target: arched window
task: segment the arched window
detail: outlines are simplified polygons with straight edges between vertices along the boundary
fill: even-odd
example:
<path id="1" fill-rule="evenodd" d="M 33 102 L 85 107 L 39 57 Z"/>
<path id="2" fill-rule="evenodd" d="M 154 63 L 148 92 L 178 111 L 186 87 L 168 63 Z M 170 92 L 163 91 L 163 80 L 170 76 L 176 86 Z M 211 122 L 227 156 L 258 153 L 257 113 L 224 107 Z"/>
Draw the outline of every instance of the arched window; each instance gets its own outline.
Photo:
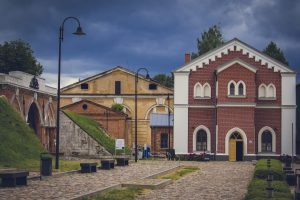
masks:
<path id="1" fill-rule="evenodd" d="M 240 96 L 244 95 L 244 87 L 242 83 L 240 83 L 238 87 L 238 95 L 242 95 Z"/>
<path id="2" fill-rule="evenodd" d="M 235 85 L 236 84 L 232 83 L 230 85 L 230 95 L 233 95 L 231 96 L 235 95 Z"/>
<path id="3" fill-rule="evenodd" d="M 261 84 L 259 87 L 259 97 L 262 98 L 266 97 L 266 88 L 265 84 Z"/>
<path id="4" fill-rule="evenodd" d="M 202 89 L 202 85 L 200 83 L 196 83 L 196 85 L 194 87 L 194 97 L 199 98 L 201 97 Z"/>
<path id="5" fill-rule="evenodd" d="M 274 98 L 276 97 L 276 93 L 275 86 L 273 84 L 269 84 L 268 86 L 268 90 L 267 95 L 268 93 L 267 97 Z"/>
<path id="6" fill-rule="evenodd" d="M 237 140 L 240 139 L 238 140 L 242 139 L 241 134 L 240 136 L 239 132 L 235 132 L 231 134 L 230 139 L 234 139 Z"/>
<path id="7" fill-rule="evenodd" d="M 272 152 L 272 135 L 270 131 L 267 130 L 263 132 L 261 138 L 262 136 L 261 142 L 262 140 L 261 145 L 262 145 L 261 147 L 261 151 L 264 152 Z"/>
<path id="8" fill-rule="evenodd" d="M 210 99 L 211 95 L 211 88 L 209 84 L 207 83 L 205 83 L 203 87 L 204 92 L 204 96 L 205 98 L 209 97 Z"/>
<path id="9" fill-rule="evenodd" d="M 205 130 L 202 129 L 198 131 L 196 137 L 196 151 L 206 151 L 207 149 L 207 134 Z"/>

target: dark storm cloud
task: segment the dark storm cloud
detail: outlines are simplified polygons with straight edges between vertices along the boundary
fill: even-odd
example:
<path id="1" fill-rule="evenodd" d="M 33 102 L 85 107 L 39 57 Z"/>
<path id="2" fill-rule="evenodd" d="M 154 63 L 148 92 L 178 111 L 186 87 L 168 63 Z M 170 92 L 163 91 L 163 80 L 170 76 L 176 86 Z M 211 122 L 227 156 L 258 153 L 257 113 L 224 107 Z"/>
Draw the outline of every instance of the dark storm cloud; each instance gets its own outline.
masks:
<path id="1" fill-rule="evenodd" d="M 87 35 L 79 38 L 71 34 L 77 26 L 74 21 L 68 21 L 65 25 L 65 37 L 62 54 L 63 66 L 63 72 L 74 77 L 83 76 L 102 71 L 116 65 L 121 65 L 134 70 L 140 67 L 148 67 L 153 75 L 157 73 L 168 73 L 183 63 L 183 56 L 185 52 L 196 51 L 196 38 L 211 25 L 220 24 L 226 40 L 237 37 L 256 48 L 263 49 L 270 40 L 276 41 L 284 51 L 292 67 L 300 67 L 300 63 L 297 53 L 300 49 L 299 37 L 300 33 L 300 27 L 299 23 L 300 15 L 299 1 L 225 1 L 167 0 L 163 1 L 159 0 L 112 0 L 108 1 L 82 0 L 65 1 L 55 0 L 48 1 L 30 0 L 25 1 L 19 0 L 0 1 L 0 11 L 3 16 L 0 20 L 0 42 L 21 38 L 29 42 L 39 60 L 45 67 L 45 73 L 50 74 L 57 73 L 58 31 L 63 19 L 68 16 L 75 16 L 79 18 L 82 26 Z"/>

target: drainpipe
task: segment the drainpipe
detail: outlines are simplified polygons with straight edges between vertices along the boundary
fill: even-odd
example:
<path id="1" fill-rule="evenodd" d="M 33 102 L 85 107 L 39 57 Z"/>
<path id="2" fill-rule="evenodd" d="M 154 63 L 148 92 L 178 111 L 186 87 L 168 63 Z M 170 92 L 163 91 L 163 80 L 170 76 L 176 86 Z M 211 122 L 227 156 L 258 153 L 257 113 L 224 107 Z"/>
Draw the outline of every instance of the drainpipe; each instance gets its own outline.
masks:
<path id="1" fill-rule="evenodd" d="M 215 81 L 215 135 L 216 139 L 215 148 L 215 155 L 217 154 L 218 150 L 218 127 L 217 118 L 218 120 L 217 115 L 217 106 L 218 90 L 218 83 L 217 76 L 217 72 L 215 69 L 214 73 Z"/>

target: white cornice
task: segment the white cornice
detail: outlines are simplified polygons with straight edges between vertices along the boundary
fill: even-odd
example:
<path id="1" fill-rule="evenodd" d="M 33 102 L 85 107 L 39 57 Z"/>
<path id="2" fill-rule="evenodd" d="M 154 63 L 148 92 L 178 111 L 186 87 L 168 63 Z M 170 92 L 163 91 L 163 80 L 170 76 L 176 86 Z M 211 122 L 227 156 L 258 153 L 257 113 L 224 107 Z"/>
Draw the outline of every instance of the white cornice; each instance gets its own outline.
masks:
<path id="1" fill-rule="evenodd" d="M 78 95 L 71 95 L 73 94 L 67 95 L 61 94 L 60 97 L 63 98 L 114 98 L 118 97 L 125 98 L 135 98 L 135 96 L 133 95 L 100 95 L 102 94 L 96 95 L 98 94 L 92 95 L 84 95 L 86 94 Z M 140 95 L 140 94 L 136 97 L 141 98 L 152 98 L 154 99 L 163 97 L 167 98 L 168 96 L 167 94 L 155 95 L 156 94 L 150 95 Z M 169 95 L 170 99 L 172 99 L 174 98 L 173 95 Z"/>
<path id="2" fill-rule="evenodd" d="M 256 107 L 256 103 L 243 103 L 235 102 L 232 102 L 228 103 L 219 103 L 215 106 L 218 107 Z"/>

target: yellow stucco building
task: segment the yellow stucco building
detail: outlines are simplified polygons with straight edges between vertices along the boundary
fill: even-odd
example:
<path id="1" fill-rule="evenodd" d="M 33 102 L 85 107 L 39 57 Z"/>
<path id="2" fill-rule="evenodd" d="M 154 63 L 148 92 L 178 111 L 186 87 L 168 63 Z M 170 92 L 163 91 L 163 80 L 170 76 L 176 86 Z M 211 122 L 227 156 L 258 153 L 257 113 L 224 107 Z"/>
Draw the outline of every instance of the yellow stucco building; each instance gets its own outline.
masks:
<path id="1" fill-rule="evenodd" d="M 134 144 L 135 122 L 135 74 L 136 73 L 119 66 L 112 69 L 90 77 L 65 87 L 61 91 L 61 107 L 77 102 L 81 100 L 85 99 L 110 108 L 114 104 L 122 104 L 124 108 L 123 112 L 127 114 L 130 119 L 130 124 L 127 139 L 126 143 L 131 146 Z M 150 113 L 168 113 L 168 107 L 173 114 L 173 90 L 162 85 L 150 79 L 146 79 L 146 76 L 139 75 L 138 78 L 137 91 L 138 97 L 137 106 L 138 110 L 137 117 L 138 121 L 137 125 L 138 139 L 138 144 L 141 145 L 147 144 L 151 146 Z M 168 94 L 170 98 L 168 99 Z"/>

